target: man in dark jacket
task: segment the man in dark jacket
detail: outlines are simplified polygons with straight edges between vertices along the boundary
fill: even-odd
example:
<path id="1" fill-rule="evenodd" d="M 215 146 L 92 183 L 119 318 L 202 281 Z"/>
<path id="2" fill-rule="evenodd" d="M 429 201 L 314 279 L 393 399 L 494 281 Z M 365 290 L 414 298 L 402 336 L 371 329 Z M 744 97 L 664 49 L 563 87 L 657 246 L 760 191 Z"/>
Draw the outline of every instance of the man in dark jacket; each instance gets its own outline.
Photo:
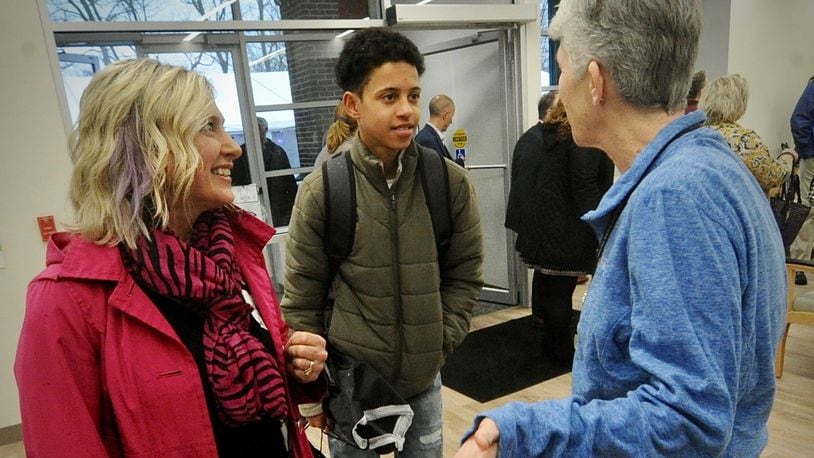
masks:
<path id="1" fill-rule="evenodd" d="M 283 175 L 285 176 L 270 177 L 266 179 L 270 202 L 272 222 L 275 227 L 288 226 L 294 201 L 298 188 L 294 175 Z M 285 170 L 292 168 L 285 149 L 278 145 L 267 137 L 268 123 L 264 118 L 258 117 L 257 122 L 262 145 L 263 162 L 265 171 Z M 240 163 L 236 162 L 233 180 L 233 185 L 242 185 L 249 184 L 250 180 L 248 168 L 248 159 Z M 245 142 L 241 147 L 243 153 L 241 158 L 248 158 Z"/>
<path id="2" fill-rule="evenodd" d="M 452 156 L 444 143 L 444 134 L 452 123 L 455 112 L 455 105 L 451 98 L 442 94 L 434 96 L 430 101 L 429 106 L 430 119 L 424 127 L 416 136 L 415 141 L 420 145 L 435 150 L 438 154 L 447 159 L 452 160 L 464 167 L 464 159 Z"/>
<path id="3" fill-rule="evenodd" d="M 790 120 L 791 129 L 796 151 L 800 159 L 799 173 L 802 199 L 805 204 L 810 205 L 814 203 L 810 190 L 810 185 L 814 179 L 814 77 L 811 77 L 796 105 Z M 790 256 L 797 259 L 811 260 L 811 254 L 814 247 L 814 212 L 812 212 L 802 227 L 790 249 Z M 802 285 L 808 284 L 804 272 L 796 272 L 795 284 Z"/>

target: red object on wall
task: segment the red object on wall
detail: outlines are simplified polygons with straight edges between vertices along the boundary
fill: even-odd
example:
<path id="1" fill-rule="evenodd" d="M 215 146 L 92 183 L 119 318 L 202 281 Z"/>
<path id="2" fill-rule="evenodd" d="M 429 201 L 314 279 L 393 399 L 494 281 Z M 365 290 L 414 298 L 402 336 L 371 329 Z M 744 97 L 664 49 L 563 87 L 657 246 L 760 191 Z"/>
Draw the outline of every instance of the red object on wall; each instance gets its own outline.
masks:
<path id="1" fill-rule="evenodd" d="M 50 215 L 46 216 L 37 217 L 37 220 L 42 240 L 43 241 L 47 241 L 51 235 L 57 231 L 54 218 L 54 217 Z"/>

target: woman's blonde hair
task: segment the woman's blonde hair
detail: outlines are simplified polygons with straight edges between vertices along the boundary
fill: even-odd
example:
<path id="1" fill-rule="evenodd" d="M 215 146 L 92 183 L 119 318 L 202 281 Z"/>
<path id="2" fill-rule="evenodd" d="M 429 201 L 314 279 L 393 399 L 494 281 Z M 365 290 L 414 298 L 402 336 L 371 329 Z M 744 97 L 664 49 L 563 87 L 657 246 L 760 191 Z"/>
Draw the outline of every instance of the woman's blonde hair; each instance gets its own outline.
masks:
<path id="1" fill-rule="evenodd" d="M 357 121 L 349 115 L 345 109 L 344 104 L 340 101 L 335 108 L 334 117 L 335 121 L 330 125 L 327 133 L 326 140 L 327 150 L 329 154 L 333 154 L 342 143 L 353 135 L 357 128 Z"/>
<path id="2" fill-rule="evenodd" d="M 715 124 L 725 122 L 734 123 L 742 117 L 746 110 L 749 96 L 748 85 L 747 81 L 738 74 L 718 78 L 707 85 L 702 93 L 698 108 L 706 113 L 708 124 Z"/>
<path id="3" fill-rule="evenodd" d="M 74 166 L 70 188 L 70 198 L 75 210 L 74 230 L 95 243 L 112 245 L 122 242 L 133 248 L 139 235 L 149 237 L 152 228 L 165 229 L 169 222 L 171 209 L 189 205 L 189 194 L 197 170 L 201 165 L 200 157 L 194 143 L 195 137 L 208 123 L 214 107 L 213 88 L 203 76 L 183 68 L 164 64 L 148 59 L 119 61 L 96 74 L 82 95 L 78 123 L 69 140 L 69 147 Z"/>

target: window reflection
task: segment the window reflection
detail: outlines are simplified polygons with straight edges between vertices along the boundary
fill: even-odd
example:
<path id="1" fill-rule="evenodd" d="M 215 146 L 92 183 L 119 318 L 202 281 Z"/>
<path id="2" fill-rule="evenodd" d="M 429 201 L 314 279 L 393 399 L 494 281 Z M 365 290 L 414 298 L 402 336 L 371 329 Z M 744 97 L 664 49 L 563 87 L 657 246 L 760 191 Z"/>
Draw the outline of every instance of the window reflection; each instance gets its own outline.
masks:
<path id="1" fill-rule="evenodd" d="M 48 11 L 50 20 L 58 22 L 111 21 L 123 22 L 140 21 L 174 21 L 207 20 L 221 21 L 233 19 L 231 6 L 236 0 L 201 0 L 197 1 L 179 0 L 164 0 L 160 1 L 148 0 L 48 0 Z"/>
<path id="2" fill-rule="evenodd" d="M 544 87 L 558 85 L 559 71 L 557 67 L 555 56 L 556 54 L 556 44 L 550 40 L 548 34 L 548 27 L 555 11 L 557 0 L 539 0 L 540 12 L 541 44 L 540 48 L 541 66 L 541 86 Z"/>
<path id="3" fill-rule="evenodd" d="M 240 0 L 240 6 L 243 20 L 279 20 L 318 19 L 360 19 L 366 17 L 380 17 L 374 12 L 369 11 L 369 0 L 342 0 L 338 1 L 304 0 L 275 1 L 271 0 Z"/>

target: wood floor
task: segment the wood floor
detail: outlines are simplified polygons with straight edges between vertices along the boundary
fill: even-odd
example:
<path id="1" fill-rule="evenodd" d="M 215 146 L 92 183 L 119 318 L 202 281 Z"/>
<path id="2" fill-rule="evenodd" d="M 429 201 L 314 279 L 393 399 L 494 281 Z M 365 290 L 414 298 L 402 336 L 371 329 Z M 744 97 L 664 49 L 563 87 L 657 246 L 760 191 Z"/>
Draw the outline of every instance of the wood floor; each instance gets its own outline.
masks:
<path id="1" fill-rule="evenodd" d="M 787 344 L 784 377 L 778 381 L 776 398 L 769 422 L 769 443 L 761 457 L 791 457 L 814 456 L 814 326 L 792 325 Z M 531 402 L 562 397 L 570 394 L 571 376 L 567 374 L 484 404 L 480 403 L 444 387 L 443 391 L 444 417 L 445 457 L 453 456 L 458 447 L 459 438 L 470 426 L 472 420 L 477 413 L 513 401 Z M 531 312 L 525 307 L 514 307 L 474 318 L 472 325 L 473 330 L 482 328 L 527 315 Z M 0 457 L 7 458 L 24 457 L 22 443 L 0 446 Z M 584 289 L 580 286 L 574 296 L 574 304 L 580 304 Z M 309 431 L 309 436 L 315 445 L 319 445 L 319 431 Z M 327 455 L 327 442 L 322 446 Z"/>

